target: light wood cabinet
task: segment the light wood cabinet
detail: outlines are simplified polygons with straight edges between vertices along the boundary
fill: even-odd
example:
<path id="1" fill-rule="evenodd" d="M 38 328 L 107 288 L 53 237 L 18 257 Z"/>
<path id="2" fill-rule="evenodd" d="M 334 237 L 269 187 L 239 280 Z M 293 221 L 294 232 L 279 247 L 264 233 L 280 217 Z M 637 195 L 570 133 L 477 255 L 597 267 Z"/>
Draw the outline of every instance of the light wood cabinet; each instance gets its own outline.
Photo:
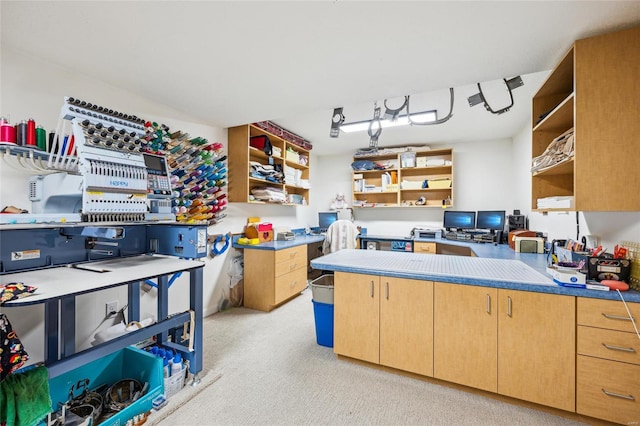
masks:
<path id="1" fill-rule="evenodd" d="M 380 286 L 379 277 L 371 275 L 335 272 L 334 279 L 334 353 L 376 364 L 380 361 L 379 352 L 380 342 L 379 325 L 380 311 L 379 307 L 380 301 Z"/>
<path id="2" fill-rule="evenodd" d="M 380 277 L 380 364 L 386 366 L 426 376 L 433 376 L 433 282 L 390 277 Z"/>
<path id="3" fill-rule="evenodd" d="M 436 282 L 434 286 L 434 377 L 444 380 L 492 392 L 497 392 L 497 370 L 498 366 L 497 351 L 498 330 L 497 325 L 497 298 L 498 290 L 494 288 L 443 283 Z"/>
<path id="4" fill-rule="evenodd" d="M 433 366 L 433 282 L 337 272 L 334 279 L 334 353 L 361 360 L 431 377 Z"/>
<path id="5" fill-rule="evenodd" d="M 309 205 L 309 187 L 303 183 L 309 181 L 309 174 L 310 158 L 309 151 L 254 125 L 243 125 L 228 129 L 228 156 L 229 172 L 228 196 L 230 202 L 247 202 L 262 203 L 251 198 L 251 190 L 256 187 L 272 187 L 284 191 L 286 195 L 285 205 Z M 286 182 L 274 182 L 252 175 L 251 161 L 280 168 L 287 178 Z M 267 136 L 274 148 L 279 149 L 280 153 L 269 156 L 261 150 L 250 146 L 250 138 L 256 136 Z M 294 179 L 297 174 L 300 179 Z"/>
<path id="6" fill-rule="evenodd" d="M 577 303 L 577 386 L 576 409 L 578 413 L 622 424 L 633 424 L 639 421 L 640 405 L 640 338 L 636 334 L 631 320 L 623 303 L 619 301 L 578 298 Z M 628 303 L 629 311 L 636 322 L 640 317 L 640 303 Z"/>
<path id="7" fill-rule="evenodd" d="M 437 150 L 398 152 L 380 152 L 376 154 L 364 156 L 354 156 L 353 161 L 371 161 L 380 165 L 385 165 L 385 169 L 363 170 L 353 170 L 353 207 L 435 207 L 440 208 L 453 206 L 453 149 L 438 149 Z M 412 154 L 416 157 L 410 161 L 404 160 L 406 154 Z M 428 184 L 423 188 L 425 180 Z"/>
<path id="8" fill-rule="evenodd" d="M 244 249 L 244 307 L 264 311 L 269 311 L 286 301 L 296 296 L 307 287 L 307 249 L 305 245 L 279 250 Z"/>
<path id="9" fill-rule="evenodd" d="M 508 396 L 568 411 L 575 411 L 575 394 L 576 390 L 575 377 L 575 329 L 576 317 L 575 298 L 570 296 L 498 289 L 498 393 Z"/>
<path id="10" fill-rule="evenodd" d="M 640 97 L 640 87 L 637 83 L 637 71 L 640 64 L 640 27 L 576 41 L 533 97 L 532 106 L 533 123 L 532 136 L 532 158 L 540 156 L 553 140 L 574 127 L 574 159 L 532 174 L 532 210 L 537 211 L 558 210 L 595 211 L 640 211 L 640 193 L 631 189 L 640 186 L 640 174 L 629 172 L 636 169 L 640 159 L 640 151 L 636 148 L 640 125 L 637 101 Z M 546 209 L 537 209 L 537 199 L 553 196 L 572 196 L 574 200 L 572 208 Z"/>
<path id="11" fill-rule="evenodd" d="M 573 297 L 530 292 L 442 283 L 436 283 L 434 293 L 434 376 L 441 379 L 573 412 L 575 408 L 575 302 Z"/>

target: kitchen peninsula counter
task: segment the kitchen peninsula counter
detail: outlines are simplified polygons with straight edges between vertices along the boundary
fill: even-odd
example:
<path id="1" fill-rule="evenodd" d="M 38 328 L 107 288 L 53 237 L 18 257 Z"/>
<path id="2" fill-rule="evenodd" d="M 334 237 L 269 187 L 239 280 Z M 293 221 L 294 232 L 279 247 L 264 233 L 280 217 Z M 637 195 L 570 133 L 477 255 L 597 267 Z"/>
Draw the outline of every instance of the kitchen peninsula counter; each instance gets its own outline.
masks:
<path id="1" fill-rule="evenodd" d="M 476 257 L 444 255 L 431 255 L 427 254 L 369 250 L 344 250 L 314 259 L 311 263 L 312 268 L 324 270 L 433 281 L 537 292 L 605 299 L 620 300 L 617 291 L 603 291 L 566 287 L 555 284 L 549 275 L 544 272 L 546 267 L 546 255 L 530 253 L 517 253 L 505 245 L 459 243 L 439 240 L 437 244 L 465 245 L 473 250 Z M 627 302 L 640 302 L 640 292 L 631 290 L 622 293 Z"/>
<path id="2" fill-rule="evenodd" d="M 389 371 L 399 371 L 437 380 L 441 383 L 454 383 L 511 398 L 512 402 L 525 401 L 536 404 L 538 408 L 553 407 L 584 421 L 583 415 L 629 424 L 637 418 L 640 407 L 636 377 L 640 374 L 640 347 L 630 318 L 640 318 L 640 293 L 632 290 L 621 293 L 627 303 L 623 304 L 617 291 L 601 291 L 559 286 L 544 271 L 547 256 L 543 254 L 516 253 L 506 246 L 436 242 L 469 247 L 473 252 L 471 256 L 463 256 L 371 250 L 343 250 L 314 259 L 311 264 L 314 268 L 334 272 L 333 349 L 340 359 L 355 360 Z"/>

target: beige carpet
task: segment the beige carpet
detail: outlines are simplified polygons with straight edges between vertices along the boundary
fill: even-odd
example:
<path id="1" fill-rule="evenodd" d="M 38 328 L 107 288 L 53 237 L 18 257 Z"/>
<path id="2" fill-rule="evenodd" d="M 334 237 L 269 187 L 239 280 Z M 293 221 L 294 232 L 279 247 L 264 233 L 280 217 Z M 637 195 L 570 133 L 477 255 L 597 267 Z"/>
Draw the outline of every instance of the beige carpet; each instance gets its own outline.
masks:
<path id="1" fill-rule="evenodd" d="M 313 309 L 310 290 L 305 290 L 301 296 L 268 314 L 238 307 L 207 317 L 204 322 L 204 369 L 200 385 L 192 387 L 187 386 L 170 400 L 168 405 L 150 416 L 147 423 L 154 425 L 393 425 L 576 425 L 580 423 L 547 413 L 510 404 L 446 387 L 338 360 L 330 349 L 316 344 Z"/>

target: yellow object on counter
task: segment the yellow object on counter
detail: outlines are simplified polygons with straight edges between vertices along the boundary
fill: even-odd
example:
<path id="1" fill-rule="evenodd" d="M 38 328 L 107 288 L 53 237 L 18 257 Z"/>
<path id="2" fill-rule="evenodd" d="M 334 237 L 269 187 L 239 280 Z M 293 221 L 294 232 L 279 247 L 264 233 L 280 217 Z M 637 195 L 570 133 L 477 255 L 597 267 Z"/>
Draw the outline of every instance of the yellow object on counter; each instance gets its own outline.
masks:
<path id="1" fill-rule="evenodd" d="M 238 244 L 247 245 L 255 245 L 259 244 L 260 241 L 259 238 L 250 238 L 242 237 L 237 240 Z"/>
<path id="2" fill-rule="evenodd" d="M 260 218 L 258 217 L 249 217 L 247 221 L 247 223 L 258 223 L 260 222 Z"/>

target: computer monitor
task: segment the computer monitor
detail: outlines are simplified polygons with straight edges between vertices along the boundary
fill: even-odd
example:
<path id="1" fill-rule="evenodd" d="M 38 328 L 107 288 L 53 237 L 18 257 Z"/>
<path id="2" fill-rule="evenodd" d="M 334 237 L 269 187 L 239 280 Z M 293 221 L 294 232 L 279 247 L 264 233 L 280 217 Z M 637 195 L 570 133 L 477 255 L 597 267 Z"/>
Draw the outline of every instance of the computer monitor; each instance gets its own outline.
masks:
<path id="1" fill-rule="evenodd" d="M 484 229 L 492 231 L 503 231 L 505 226 L 505 219 L 506 215 L 505 211 L 478 211 L 477 216 L 476 227 L 479 229 Z"/>
<path id="2" fill-rule="evenodd" d="M 476 213 L 473 211 L 460 211 L 444 210 L 444 228 L 448 230 L 451 229 L 475 229 L 475 217 Z"/>
<path id="3" fill-rule="evenodd" d="M 333 211 L 331 212 L 318 212 L 319 224 L 319 232 L 326 232 L 329 226 L 337 220 L 338 220 L 338 211 Z"/>

